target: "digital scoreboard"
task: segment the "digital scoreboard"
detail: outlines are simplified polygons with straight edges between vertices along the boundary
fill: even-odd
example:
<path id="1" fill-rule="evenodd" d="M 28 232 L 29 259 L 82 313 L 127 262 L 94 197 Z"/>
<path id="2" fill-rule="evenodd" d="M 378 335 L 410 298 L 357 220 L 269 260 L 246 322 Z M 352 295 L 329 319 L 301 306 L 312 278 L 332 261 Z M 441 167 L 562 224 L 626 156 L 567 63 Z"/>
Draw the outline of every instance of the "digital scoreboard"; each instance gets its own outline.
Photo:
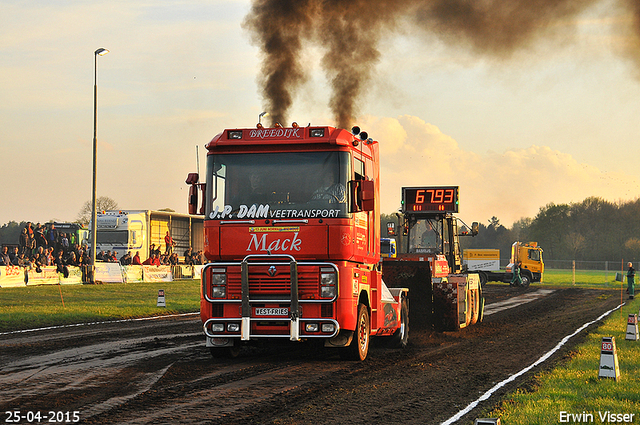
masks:
<path id="1" fill-rule="evenodd" d="M 402 212 L 429 212 L 458 213 L 458 186 L 449 186 L 441 187 L 404 187 L 402 190 Z"/>

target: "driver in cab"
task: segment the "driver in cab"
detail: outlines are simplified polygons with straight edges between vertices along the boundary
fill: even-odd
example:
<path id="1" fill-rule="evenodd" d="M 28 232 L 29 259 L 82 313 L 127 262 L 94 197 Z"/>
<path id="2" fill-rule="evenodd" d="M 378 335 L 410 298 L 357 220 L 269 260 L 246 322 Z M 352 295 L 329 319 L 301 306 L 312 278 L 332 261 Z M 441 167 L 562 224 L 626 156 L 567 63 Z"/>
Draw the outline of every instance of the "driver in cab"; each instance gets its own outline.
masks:
<path id="1" fill-rule="evenodd" d="M 346 203 L 346 187 L 341 183 L 336 181 L 334 173 L 324 173 L 322 179 L 322 183 L 320 187 L 314 191 L 311 200 L 325 200 L 331 203 Z"/>

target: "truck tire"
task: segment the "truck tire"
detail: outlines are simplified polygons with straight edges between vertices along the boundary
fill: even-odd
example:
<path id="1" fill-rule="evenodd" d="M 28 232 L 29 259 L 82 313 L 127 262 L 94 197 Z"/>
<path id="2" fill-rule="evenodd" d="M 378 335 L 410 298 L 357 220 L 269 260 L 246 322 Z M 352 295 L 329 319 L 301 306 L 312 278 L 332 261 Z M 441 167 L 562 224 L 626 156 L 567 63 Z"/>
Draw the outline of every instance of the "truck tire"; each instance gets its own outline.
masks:
<path id="1" fill-rule="evenodd" d="M 488 280 L 488 278 L 487 274 L 483 272 L 479 272 L 480 284 L 484 287 Z"/>
<path id="2" fill-rule="evenodd" d="M 401 299 L 400 326 L 391 337 L 390 346 L 394 348 L 405 348 L 408 342 L 409 326 L 409 308 L 408 299 L 402 295 Z"/>
<path id="3" fill-rule="evenodd" d="M 531 278 L 529 275 L 525 274 L 521 275 L 521 287 L 525 288 L 529 287 L 529 286 L 531 282 Z"/>
<path id="4" fill-rule="evenodd" d="M 469 324 L 472 325 L 477 323 L 480 317 L 480 312 L 481 304 L 480 300 L 481 296 L 481 290 L 479 289 L 470 290 L 471 294 L 471 319 Z"/>
<path id="5" fill-rule="evenodd" d="M 367 307 L 363 304 L 359 304 L 356 326 L 351 344 L 347 347 L 340 350 L 340 357 L 344 360 L 362 361 L 366 359 L 368 352 L 370 340 L 370 319 Z"/>

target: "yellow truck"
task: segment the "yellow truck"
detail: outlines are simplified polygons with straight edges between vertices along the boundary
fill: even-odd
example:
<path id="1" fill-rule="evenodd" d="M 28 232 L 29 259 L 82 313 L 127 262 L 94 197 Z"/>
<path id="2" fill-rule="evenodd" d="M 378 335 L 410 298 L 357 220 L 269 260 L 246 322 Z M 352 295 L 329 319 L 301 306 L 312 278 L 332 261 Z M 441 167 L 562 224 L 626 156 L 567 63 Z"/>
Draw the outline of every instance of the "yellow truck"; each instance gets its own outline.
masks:
<path id="1" fill-rule="evenodd" d="M 511 283 L 513 276 L 512 270 L 515 263 L 520 263 L 521 287 L 528 287 L 531 282 L 541 282 L 544 270 L 544 265 L 542 253 L 544 251 L 538 246 L 537 242 L 513 242 L 511 249 L 510 261 L 505 270 L 501 270 L 500 265 L 500 251 L 497 249 L 465 249 L 463 253 L 463 264 L 470 273 L 479 273 L 482 286 L 488 281 L 493 281 Z"/>

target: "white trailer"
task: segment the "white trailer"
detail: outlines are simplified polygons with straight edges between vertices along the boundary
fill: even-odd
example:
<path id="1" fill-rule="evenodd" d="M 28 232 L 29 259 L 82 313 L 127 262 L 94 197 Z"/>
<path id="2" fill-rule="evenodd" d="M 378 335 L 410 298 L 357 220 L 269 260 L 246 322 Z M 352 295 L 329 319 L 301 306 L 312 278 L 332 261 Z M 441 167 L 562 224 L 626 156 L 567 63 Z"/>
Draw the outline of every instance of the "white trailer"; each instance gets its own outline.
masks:
<path id="1" fill-rule="evenodd" d="M 143 210 L 116 210 L 97 213 L 97 239 L 96 246 L 97 252 L 115 251 L 118 259 L 122 257 L 126 252 L 131 252 L 132 256 L 138 251 L 142 262 L 149 257 L 150 244 L 153 244 L 165 252 L 165 237 L 167 230 L 176 244 L 172 251 L 177 253 L 182 261 L 184 251 L 191 247 L 194 253 L 203 249 L 204 230 L 203 225 L 203 216 L 163 211 Z"/>

